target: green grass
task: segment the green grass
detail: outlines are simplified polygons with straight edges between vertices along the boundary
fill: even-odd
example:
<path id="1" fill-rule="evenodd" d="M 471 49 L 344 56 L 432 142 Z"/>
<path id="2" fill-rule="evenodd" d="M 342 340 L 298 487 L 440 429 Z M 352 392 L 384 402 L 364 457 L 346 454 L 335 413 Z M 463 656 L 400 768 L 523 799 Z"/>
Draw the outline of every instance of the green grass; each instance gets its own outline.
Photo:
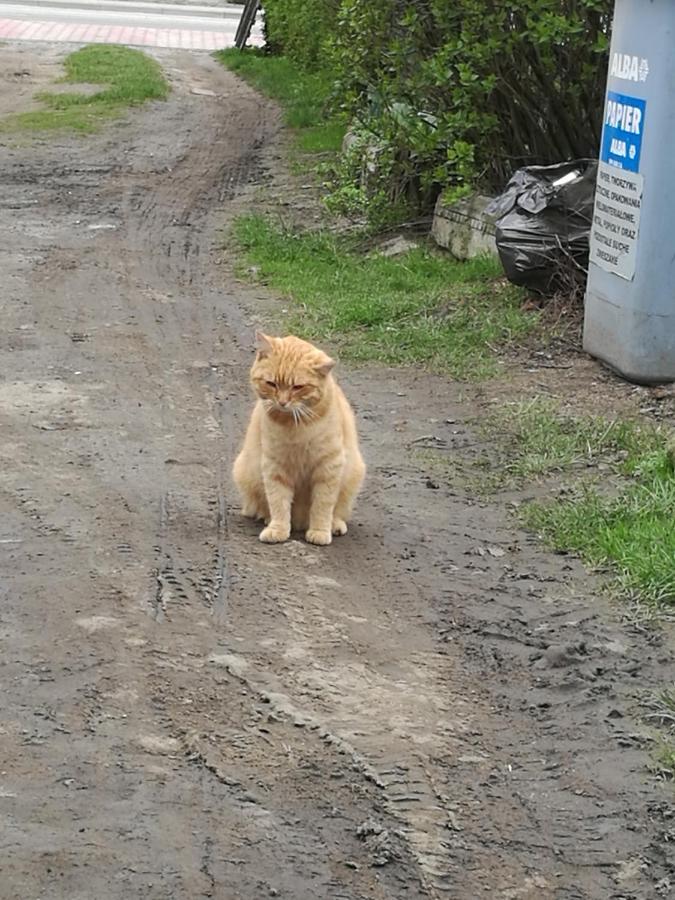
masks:
<path id="1" fill-rule="evenodd" d="M 169 87 L 158 64 L 140 51 L 116 46 L 91 45 L 76 51 L 67 56 L 64 62 L 66 73 L 63 81 L 69 83 L 102 85 L 102 90 L 89 94 L 79 92 L 57 93 L 47 91 L 36 95 L 46 108 L 11 116 L 0 122 L 0 131 L 38 131 L 71 130 L 83 133 L 95 132 L 104 121 L 118 116 L 128 107 L 138 105 L 150 99 L 166 99 Z"/>
<path id="2" fill-rule="evenodd" d="M 661 692 L 658 699 L 664 713 L 667 713 L 671 718 L 675 725 L 675 684 L 672 689 L 666 689 Z"/>
<path id="3" fill-rule="evenodd" d="M 495 374 L 498 364 L 496 351 L 526 332 L 536 323 L 536 316 L 520 311 L 520 292 L 506 285 L 499 276 L 498 264 L 483 258 L 459 264 L 448 256 L 418 248 L 398 257 L 365 256 L 351 249 L 349 243 L 325 232 L 295 233 L 276 226 L 260 215 L 242 217 L 235 225 L 235 236 L 249 263 L 257 267 L 258 278 L 294 300 L 287 327 L 310 339 L 338 342 L 344 355 L 358 360 L 374 360 L 391 364 L 424 364 L 462 379 L 482 378 Z"/>
<path id="4" fill-rule="evenodd" d="M 551 502 L 532 502 L 522 509 L 525 525 L 539 533 L 556 550 L 577 553 L 590 564 L 612 571 L 622 592 L 655 605 L 675 604 L 675 475 L 674 456 L 666 430 L 632 421 L 563 415 L 550 400 L 539 399 L 513 404 L 489 419 L 486 428 L 497 451 L 491 466 L 509 483 L 518 483 L 558 473 L 573 472 L 578 478 L 571 492 Z M 595 482 L 590 485 L 586 473 L 592 474 Z"/>
<path id="5" fill-rule="evenodd" d="M 344 119 L 326 116 L 327 105 L 332 85 L 328 76 L 323 73 L 306 74 L 285 57 L 271 56 L 254 49 L 242 51 L 235 48 L 217 52 L 215 56 L 224 65 L 243 78 L 258 90 L 278 101 L 285 111 L 286 125 L 295 130 L 298 150 L 309 153 L 336 152 L 340 150 L 346 127 Z"/>
<path id="6" fill-rule="evenodd" d="M 600 462 L 626 474 L 632 474 L 639 467 L 644 465 L 650 454 L 657 454 L 663 449 L 663 435 L 655 429 L 631 421 L 616 419 L 611 421 L 601 417 L 561 415 L 556 403 L 547 399 L 538 397 L 528 401 L 510 404 L 490 417 L 483 428 L 487 433 L 499 435 L 499 470 L 507 480 L 531 479 L 574 468 L 592 466 Z"/>
<path id="7" fill-rule="evenodd" d="M 445 480 L 484 496 L 508 489 L 517 489 L 526 483 L 569 472 L 598 474 L 599 469 L 628 476 L 647 464 L 652 456 L 658 459 L 663 449 L 663 436 L 657 429 L 626 420 L 608 420 L 601 417 L 561 415 L 556 403 L 547 398 L 536 397 L 525 402 L 508 403 L 495 412 L 471 423 L 485 441 L 476 454 L 465 460 L 434 448 L 415 451 L 414 457 L 427 468 Z"/>
<path id="8" fill-rule="evenodd" d="M 651 449 L 631 460 L 632 478 L 620 481 L 617 495 L 609 497 L 596 487 L 583 487 L 567 498 L 559 498 L 554 502 L 529 504 L 522 513 L 527 526 L 536 531 L 556 550 L 576 552 L 590 564 L 608 569 L 614 574 L 621 591 L 638 600 L 658 605 L 675 605 L 675 475 L 671 458 L 662 439 L 662 449 Z"/>

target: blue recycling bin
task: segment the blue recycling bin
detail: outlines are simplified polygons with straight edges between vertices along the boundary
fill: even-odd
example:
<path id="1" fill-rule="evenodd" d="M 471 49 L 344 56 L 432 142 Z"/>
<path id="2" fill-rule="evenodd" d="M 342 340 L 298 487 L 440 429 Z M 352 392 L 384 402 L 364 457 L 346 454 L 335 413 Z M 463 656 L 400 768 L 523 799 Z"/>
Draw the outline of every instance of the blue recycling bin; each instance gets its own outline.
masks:
<path id="1" fill-rule="evenodd" d="M 616 0 L 590 246 L 589 272 L 585 302 L 584 348 L 629 380 L 645 384 L 675 381 L 675 0 Z"/>

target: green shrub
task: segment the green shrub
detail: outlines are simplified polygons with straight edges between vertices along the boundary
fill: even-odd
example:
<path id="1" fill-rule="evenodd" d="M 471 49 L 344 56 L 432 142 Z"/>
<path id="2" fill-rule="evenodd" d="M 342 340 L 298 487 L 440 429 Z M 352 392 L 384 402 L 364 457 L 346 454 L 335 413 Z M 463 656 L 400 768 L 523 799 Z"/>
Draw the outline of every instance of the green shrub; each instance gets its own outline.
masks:
<path id="1" fill-rule="evenodd" d="M 295 63 L 308 70 L 315 70 L 323 67 L 327 46 L 334 34 L 340 0 L 264 0 L 266 40 L 269 48 L 274 52 L 282 53 Z"/>
<path id="2" fill-rule="evenodd" d="M 518 165 L 541 164 L 597 154 L 605 79 L 611 0 L 520 0 L 516 3 L 478 0 L 342 0 L 330 59 L 337 78 L 337 96 L 350 115 L 375 136 L 382 147 L 380 176 L 398 193 L 404 190 L 417 205 L 428 206 L 442 185 L 476 185 L 489 190 L 500 188 Z"/>
<path id="3" fill-rule="evenodd" d="M 268 0 L 265 6 L 270 44 L 308 69 L 326 68 L 335 85 L 334 101 L 355 123 L 358 130 L 374 136 L 367 153 L 377 155 L 366 190 L 369 196 L 407 203 L 419 209 L 429 209 L 440 189 L 450 187 L 458 194 L 477 187 L 490 191 L 500 189 L 517 166 L 545 163 L 596 155 L 599 141 L 612 2 L 607 0 L 353 0 Z M 352 166 L 341 173 L 341 180 L 362 186 L 363 161 L 352 154 Z"/>

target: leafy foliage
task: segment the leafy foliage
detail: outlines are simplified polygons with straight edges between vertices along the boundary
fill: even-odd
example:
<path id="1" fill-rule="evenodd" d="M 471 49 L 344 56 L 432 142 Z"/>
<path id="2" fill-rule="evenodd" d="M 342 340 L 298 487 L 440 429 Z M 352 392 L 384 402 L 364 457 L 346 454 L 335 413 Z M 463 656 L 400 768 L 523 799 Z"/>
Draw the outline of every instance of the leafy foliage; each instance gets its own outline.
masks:
<path id="1" fill-rule="evenodd" d="M 266 4 L 268 33 L 272 44 L 304 66 L 327 69 L 335 81 L 334 100 L 369 138 L 363 153 L 370 154 L 370 179 L 363 184 L 363 158 L 351 167 L 351 179 L 370 195 L 384 191 L 390 201 L 403 199 L 417 208 L 428 208 L 442 188 L 453 186 L 458 193 L 470 187 L 500 189 L 515 168 L 527 164 L 542 164 L 595 155 L 598 148 L 612 0 L 451 0 L 272 0 Z"/>
<path id="2" fill-rule="evenodd" d="M 264 0 L 266 41 L 268 46 L 273 52 L 282 53 L 304 68 L 314 70 L 323 68 L 326 52 L 334 33 L 340 0 Z"/>

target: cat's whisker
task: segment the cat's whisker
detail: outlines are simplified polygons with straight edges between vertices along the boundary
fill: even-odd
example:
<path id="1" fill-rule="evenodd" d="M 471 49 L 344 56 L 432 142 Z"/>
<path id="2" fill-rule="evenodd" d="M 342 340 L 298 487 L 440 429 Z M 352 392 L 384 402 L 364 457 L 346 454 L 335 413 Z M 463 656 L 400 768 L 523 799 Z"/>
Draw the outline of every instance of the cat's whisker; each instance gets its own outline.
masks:
<path id="1" fill-rule="evenodd" d="M 316 413 L 311 409 L 304 404 L 302 404 L 297 408 L 301 416 L 308 421 L 311 421 L 316 418 Z"/>

